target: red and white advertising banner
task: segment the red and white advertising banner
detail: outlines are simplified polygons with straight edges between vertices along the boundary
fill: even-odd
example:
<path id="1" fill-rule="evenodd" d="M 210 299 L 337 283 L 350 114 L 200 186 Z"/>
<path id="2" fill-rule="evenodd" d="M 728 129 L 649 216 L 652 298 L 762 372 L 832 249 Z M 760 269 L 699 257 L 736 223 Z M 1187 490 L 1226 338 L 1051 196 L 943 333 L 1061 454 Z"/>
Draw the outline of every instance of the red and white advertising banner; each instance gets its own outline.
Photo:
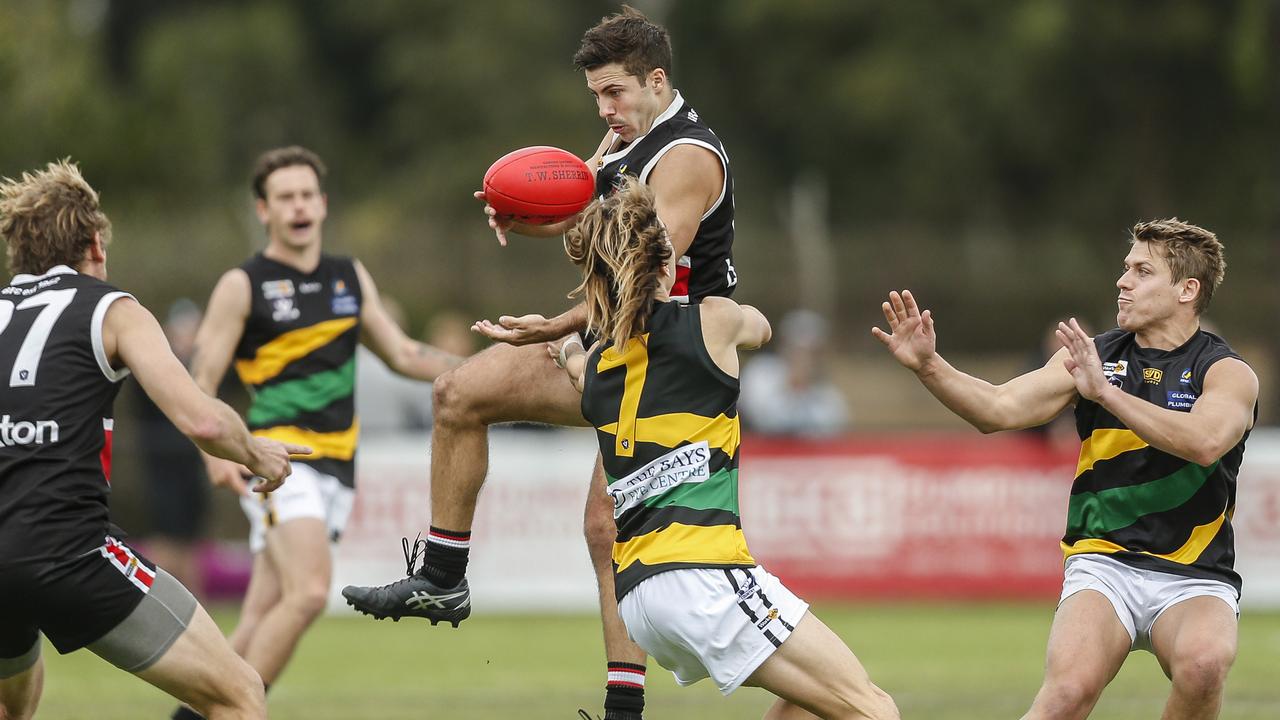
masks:
<path id="1" fill-rule="evenodd" d="M 821 600 L 914 598 L 942 600 L 1056 598 L 1062 578 L 1061 540 L 1075 460 L 1074 454 L 1051 450 L 1034 437 L 961 434 L 865 436 L 818 442 L 749 438 L 744 441 L 740 470 L 741 511 L 748 544 L 756 559 L 804 598 Z M 588 610 L 595 606 L 595 583 L 582 537 L 582 512 L 595 454 L 594 434 L 586 430 L 500 431 L 492 432 L 489 475 L 479 501 L 468 573 L 477 610 Z M 335 592 L 345 584 L 385 583 L 403 576 L 400 536 L 412 537 L 429 526 L 428 439 L 421 437 L 365 439 L 360 449 L 357 504 L 337 556 Z M 1251 437 L 1240 479 L 1235 525 L 1239 570 L 1245 579 L 1244 604 L 1280 606 L 1280 431 L 1259 430 Z"/>

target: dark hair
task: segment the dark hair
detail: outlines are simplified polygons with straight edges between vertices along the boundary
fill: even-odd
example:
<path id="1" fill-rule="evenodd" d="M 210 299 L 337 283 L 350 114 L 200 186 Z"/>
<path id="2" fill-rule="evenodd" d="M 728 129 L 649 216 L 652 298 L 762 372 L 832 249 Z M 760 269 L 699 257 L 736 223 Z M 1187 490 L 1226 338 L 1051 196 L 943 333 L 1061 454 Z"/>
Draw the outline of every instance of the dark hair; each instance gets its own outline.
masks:
<path id="1" fill-rule="evenodd" d="M 10 270 L 15 273 L 40 274 L 57 265 L 77 266 L 84 258 L 86 249 L 93 243 L 95 235 L 100 236 L 104 246 L 110 241 L 111 223 L 100 207 L 98 194 L 83 178 L 78 167 L 67 159 L 47 164 L 46 169 L 23 174 L 19 180 L 5 178 L 0 184 L 0 232 L 7 244 L 7 259 Z"/>
<path id="2" fill-rule="evenodd" d="M 265 185 L 268 177 L 277 170 L 288 167 L 305 165 L 313 169 L 322 188 L 327 174 L 327 168 L 317 154 L 301 146 L 289 146 L 270 150 L 262 154 L 256 161 L 252 177 L 252 186 L 255 197 L 261 200 L 267 199 Z"/>
<path id="3" fill-rule="evenodd" d="M 669 34 L 665 28 L 652 22 L 640 12 L 628 5 L 623 5 L 620 13 L 605 17 L 595 26 L 585 32 L 573 59 L 575 69 L 588 70 L 612 63 L 620 63 L 629 75 L 643 78 L 654 69 L 662 68 L 668 75 L 672 74 L 672 50 Z"/>
<path id="4" fill-rule="evenodd" d="M 1195 307 L 1196 314 L 1201 314 L 1206 310 L 1215 291 L 1224 278 L 1226 266 L 1223 245 L 1212 232 L 1198 226 L 1180 221 L 1177 217 L 1137 223 L 1131 230 L 1130 243 L 1143 242 L 1160 246 L 1170 268 L 1174 282 L 1194 277 L 1201 284 Z"/>
<path id="5" fill-rule="evenodd" d="M 615 193 L 595 200 L 584 210 L 576 225 L 566 233 L 564 242 L 567 255 L 582 272 L 582 282 L 569 297 L 583 296 L 588 311 L 588 327 L 620 350 L 630 338 L 640 336 L 645 332 L 650 313 L 650 304 L 660 288 L 672 250 L 656 211 L 653 190 L 630 176 L 625 176 L 624 186 Z"/>

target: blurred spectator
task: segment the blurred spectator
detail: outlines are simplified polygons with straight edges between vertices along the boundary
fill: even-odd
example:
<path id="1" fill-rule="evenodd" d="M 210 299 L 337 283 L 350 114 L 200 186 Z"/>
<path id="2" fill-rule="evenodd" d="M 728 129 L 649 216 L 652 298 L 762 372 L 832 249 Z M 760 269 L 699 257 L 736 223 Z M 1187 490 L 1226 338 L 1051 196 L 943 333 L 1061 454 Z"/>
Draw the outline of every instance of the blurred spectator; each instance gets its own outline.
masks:
<path id="1" fill-rule="evenodd" d="M 827 325 L 820 315 L 807 309 L 789 312 L 776 327 L 775 351 L 762 353 L 750 361 L 742 371 L 740 408 L 747 430 L 766 434 L 817 437 L 839 434 L 848 428 L 849 414 L 845 397 L 826 375 Z"/>
<path id="2" fill-rule="evenodd" d="M 204 535 L 209 495 L 204 465 L 195 447 L 164 415 L 136 383 L 129 383 L 137 415 L 138 447 L 145 484 L 145 505 L 151 531 L 146 544 L 149 558 L 173 575 L 199 598 L 204 594 L 204 579 L 198 563 L 198 544 Z M 175 354 L 185 365 L 190 362 L 196 332 L 203 313 L 193 301 L 183 298 L 173 303 L 162 326 Z"/>
<path id="3" fill-rule="evenodd" d="M 362 343 L 356 350 L 356 385 L 355 404 L 362 435 L 372 432 L 401 431 L 424 431 L 430 429 L 431 384 L 402 376 L 391 371 L 384 362 Z M 380 300 L 388 316 L 402 328 L 406 327 L 405 312 L 399 302 L 383 294 Z"/>

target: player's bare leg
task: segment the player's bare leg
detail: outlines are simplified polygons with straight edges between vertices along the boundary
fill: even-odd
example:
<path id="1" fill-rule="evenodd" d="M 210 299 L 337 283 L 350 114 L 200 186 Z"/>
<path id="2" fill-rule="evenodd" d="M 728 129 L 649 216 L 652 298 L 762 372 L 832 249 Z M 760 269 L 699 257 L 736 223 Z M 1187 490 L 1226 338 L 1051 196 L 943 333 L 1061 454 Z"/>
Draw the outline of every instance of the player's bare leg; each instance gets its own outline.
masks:
<path id="1" fill-rule="evenodd" d="M 193 707 L 209 720 L 258 720 L 267 717 L 263 685 L 258 673 L 233 651 L 217 626 L 202 607 L 197 606 L 188 627 L 158 661 L 146 669 L 138 672 L 137 676 Z"/>
<path id="2" fill-rule="evenodd" d="M 269 529 L 266 535 L 266 546 L 263 552 L 279 584 L 278 599 L 256 624 L 243 651 L 244 658 L 259 673 L 266 684 L 274 683 L 290 659 L 303 633 L 323 611 L 326 606 L 332 571 L 332 562 L 326 522 L 318 518 L 298 518 Z"/>
<path id="3" fill-rule="evenodd" d="M 1236 657 L 1237 645 L 1237 622 L 1234 609 L 1218 598 L 1201 596 L 1189 599 L 1168 608 L 1155 623 L 1152 633 L 1153 649 L 1165 672 L 1173 686 L 1161 720 L 1214 720 L 1219 716 L 1226 677 Z"/>
<path id="4" fill-rule="evenodd" d="M 1024 720 L 1081 720 L 1089 715 L 1105 687 L 1116 675 L 1130 651 L 1131 639 L 1107 597 L 1093 590 L 1081 590 L 1065 599 L 1058 607 L 1050 632 L 1043 683 Z"/>
<path id="5" fill-rule="evenodd" d="M 235 629 L 229 637 L 229 642 L 232 648 L 240 657 L 244 658 L 261 621 L 274 606 L 279 602 L 280 594 L 279 580 L 276 576 L 273 564 L 268 559 L 265 550 L 255 554 L 248 588 L 245 595 Z M 171 720 L 195 720 L 201 716 L 193 710 L 181 706 L 171 714 Z"/>
<path id="6" fill-rule="evenodd" d="M 377 618 L 415 616 L 456 625 L 471 614 L 470 595 L 465 579 L 471 531 L 478 495 L 488 470 L 488 426 L 508 421 L 529 421 L 568 426 L 586 425 L 580 411 L 581 397 L 546 352 L 545 345 L 540 343 L 526 346 L 494 345 L 434 381 L 434 391 L 431 474 L 431 523 L 422 567 L 400 581 L 377 587 L 349 586 L 342 591 L 350 605 Z"/>
<path id="7" fill-rule="evenodd" d="M 488 469 L 488 426 L 500 422 L 529 421 L 565 426 L 582 426 L 586 424 L 581 414 L 581 396 L 571 385 L 564 371 L 555 365 L 542 343 L 519 347 L 497 344 L 472 357 L 459 367 L 441 376 L 434 384 L 431 471 L 431 516 L 433 525 L 456 530 L 470 530 L 474 517 L 477 498 Z"/>
<path id="8" fill-rule="evenodd" d="M 815 716 L 829 720 L 898 720 L 899 713 L 891 697 L 873 683 L 864 667 L 844 642 L 811 612 L 806 612 L 787 639 L 746 681 L 745 685 L 764 688 L 781 698 L 764 716 L 771 720 L 809 718 Z"/>
<path id="9" fill-rule="evenodd" d="M 280 583 L 273 565 L 264 549 L 254 556 L 249 584 L 242 602 L 240 615 L 236 626 L 229 639 L 234 650 L 243 657 L 248 650 L 250 642 L 263 618 L 279 601 L 281 596 Z"/>
<path id="10" fill-rule="evenodd" d="M 628 720 L 641 717 L 644 705 L 644 693 L 647 653 L 630 639 L 618 609 L 615 591 L 612 552 L 617 535 L 612 498 L 606 493 L 607 483 L 601 459 L 598 454 L 584 512 L 584 531 L 590 556 L 597 580 L 608 674 L 605 703 L 605 720 Z"/>
<path id="11" fill-rule="evenodd" d="M 36 655 L 34 663 L 25 669 L 10 675 L 0 678 L 0 717 L 4 720 L 27 720 L 33 717 L 42 693 L 44 673 L 43 658 L 39 656 L 41 640 L 37 639 L 34 649 L 24 657 L 28 659 L 15 659 L 14 664 L 19 666 L 27 664 L 32 653 Z"/>

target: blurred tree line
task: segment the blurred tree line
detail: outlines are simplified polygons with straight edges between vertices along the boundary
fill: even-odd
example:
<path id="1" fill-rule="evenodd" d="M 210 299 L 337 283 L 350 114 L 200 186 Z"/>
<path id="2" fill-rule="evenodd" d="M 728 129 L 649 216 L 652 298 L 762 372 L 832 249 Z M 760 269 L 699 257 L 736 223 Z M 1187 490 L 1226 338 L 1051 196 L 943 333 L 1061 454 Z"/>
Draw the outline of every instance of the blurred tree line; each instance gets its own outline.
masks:
<path id="1" fill-rule="evenodd" d="M 900 0 L 634 0 L 672 30 L 676 54 L 674 82 L 721 136 L 731 156 L 737 188 L 739 297 L 774 312 L 806 304 L 833 316 L 845 352 L 874 352 L 868 331 L 887 289 L 910 287 L 938 313 L 943 348 L 971 352 L 1026 351 L 1052 321 L 1073 313 L 1095 328 L 1109 326 L 1127 230 L 1136 220 L 1175 215 L 1215 230 L 1227 243 L 1230 271 L 1211 318 L 1231 340 L 1277 347 L 1276 241 L 1280 234 L 1280 1 L 1142 3 L 1137 0 Z M 446 2 L 442 0 L 264 1 L 6 0 L 0 6 L 0 174 L 12 175 L 63 155 L 78 159 L 116 224 L 111 276 L 156 309 L 182 294 L 203 302 L 220 273 L 263 243 L 252 212 L 247 172 L 258 151 L 295 142 L 318 150 L 330 165 L 328 250 L 359 255 L 386 291 L 408 307 L 414 329 L 439 309 L 454 308 L 475 316 L 560 310 L 575 278 L 556 241 L 529 240 L 499 249 L 471 196 L 489 162 L 516 146 L 552 143 L 589 156 L 605 130 L 571 58 L 582 32 L 619 5 L 595 0 Z"/>

